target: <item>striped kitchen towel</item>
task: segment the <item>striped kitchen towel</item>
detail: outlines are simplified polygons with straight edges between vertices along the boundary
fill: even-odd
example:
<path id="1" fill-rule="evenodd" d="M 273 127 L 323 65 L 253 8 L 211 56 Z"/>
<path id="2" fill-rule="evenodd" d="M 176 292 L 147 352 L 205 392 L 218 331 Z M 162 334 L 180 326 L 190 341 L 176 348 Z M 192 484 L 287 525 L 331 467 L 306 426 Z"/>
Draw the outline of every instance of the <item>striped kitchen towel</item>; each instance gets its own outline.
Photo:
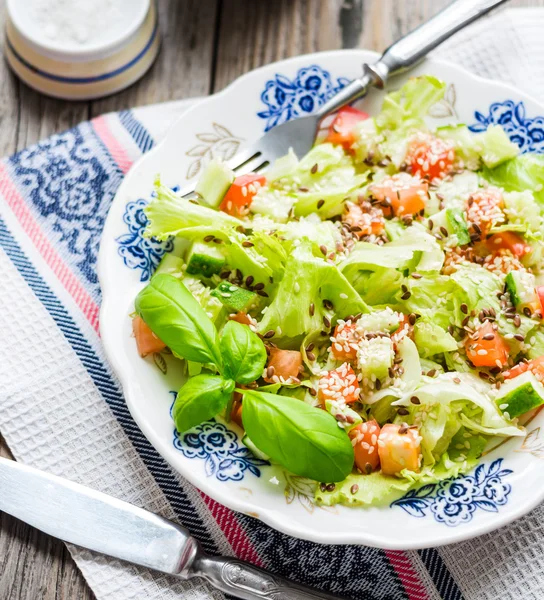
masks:
<path id="1" fill-rule="evenodd" d="M 0 430 L 18 460 L 99 489 L 182 523 L 198 538 L 207 552 L 237 556 L 298 581 L 353 598 L 376 600 L 454 600 L 542 598 L 544 583 L 544 529 L 541 509 L 508 527 L 472 541 L 446 548 L 407 552 L 378 550 L 361 546 L 326 546 L 291 538 L 250 517 L 232 512 L 195 489 L 169 468 L 138 429 L 125 406 L 120 385 L 106 361 L 98 333 L 99 287 L 96 272 L 97 251 L 107 211 L 124 175 L 138 157 L 159 142 L 172 121 L 187 108 L 187 103 L 180 102 L 105 115 L 53 136 L 0 162 L 0 334 Z M 544 57 L 539 31 L 544 27 L 544 11 L 509 11 L 473 28 L 478 35 L 463 33 L 440 52 L 483 75 L 499 75 L 521 86 L 544 91 L 543 71 L 538 69 L 538 60 Z M 197 580 L 183 582 L 70 546 L 71 553 L 99 600 L 156 600 L 224 598 L 222 593 Z M 535 68 L 520 56 L 533 53 Z M 497 38 L 502 46 L 490 52 Z M 515 69 L 518 54 L 523 69 Z"/>

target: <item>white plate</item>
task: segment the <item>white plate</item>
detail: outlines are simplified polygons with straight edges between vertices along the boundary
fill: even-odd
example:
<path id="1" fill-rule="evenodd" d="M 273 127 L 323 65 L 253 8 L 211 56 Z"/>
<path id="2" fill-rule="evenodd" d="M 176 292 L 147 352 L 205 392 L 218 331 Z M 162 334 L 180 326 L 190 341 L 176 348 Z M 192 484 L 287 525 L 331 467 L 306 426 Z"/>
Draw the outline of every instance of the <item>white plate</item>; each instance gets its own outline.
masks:
<path id="1" fill-rule="evenodd" d="M 176 435 L 169 410 L 181 380 L 175 359 L 162 354 L 144 361 L 138 356 L 129 321 L 135 296 L 146 283 L 165 250 L 165 245 L 145 240 L 141 235 L 144 225 L 142 208 L 150 197 L 157 172 L 168 186 L 182 186 L 196 177 L 210 157 L 227 158 L 275 124 L 309 112 L 348 80 L 361 75 L 361 63 L 375 59 L 374 52 L 352 50 L 307 55 L 271 64 L 243 76 L 225 90 L 199 103 L 178 119 L 163 142 L 140 159 L 125 178 L 112 205 L 103 235 L 98 266 L 103 299 L 100 317 L 101 335 L 109 360 L 121 380 L 127 404 L 136 422 L 161 455 L 180 473 L 206 494 L 228 507 L 256 517 L 287 534 L 321 543 L 357 543 L 393 549 L 406 549 L 436 546 L 469 538 L 504 525 L 534 508 L 544 497 L 544 434 L 540 434 L 544 411 L 529 423 L 527 437 L 505 442 L 483 458 L 478 469 L 454 482 L 425 487 L 390 505 L 379 508 L 318 507 L 313 503 L 310 483 L 256 460 L 241 443 L 240 431 L 231 423 L 228 428 L 221 422 L 205 423 L 189 434 Z M 506 85 L 478 78 L 445 62 L 430 59 L 411 73 L 432 73 L 449 83 L 446 98 L 432 109 L 431 125 L 441 125 L 458 120 L 482 130 L 490 123 L 500 123 L 524 151 L 544 151 L 544 108 L 531 98 Z M 373 90 L 361 105 L 371 113 L 379 108 L 383 93 Z M 400 78 L 391 82 L 392 89 L 400 86 Z"/>

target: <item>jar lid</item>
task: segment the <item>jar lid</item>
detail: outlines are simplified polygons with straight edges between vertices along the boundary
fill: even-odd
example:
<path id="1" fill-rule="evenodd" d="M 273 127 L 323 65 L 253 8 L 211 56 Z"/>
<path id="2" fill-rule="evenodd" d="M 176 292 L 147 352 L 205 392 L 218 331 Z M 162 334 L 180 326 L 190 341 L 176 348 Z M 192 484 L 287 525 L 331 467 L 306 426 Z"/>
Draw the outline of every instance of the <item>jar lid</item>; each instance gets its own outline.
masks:
<path id="1" fill-rule="evenodd" d="M 70 62 L 88 61 L 103 58 L 117 51 L 135 34 L 142 25 L 150 8 L 150 0 L 24 0 L 7 0 L 7 7 L 9 18 L 26 43 L 42 55 L 53 59 Z"/>
<path id="2" fill-rule="evenodd" d="M 8 63 L 15 73 L 27 84 L 45 94 L 66 99 L 86 100 L 111 94 L 129 86 L 142 76 L 154 62 L 160 48 L 160 37 L 155 0 L 43 0 L 8 0 L 4 52 Z"/>

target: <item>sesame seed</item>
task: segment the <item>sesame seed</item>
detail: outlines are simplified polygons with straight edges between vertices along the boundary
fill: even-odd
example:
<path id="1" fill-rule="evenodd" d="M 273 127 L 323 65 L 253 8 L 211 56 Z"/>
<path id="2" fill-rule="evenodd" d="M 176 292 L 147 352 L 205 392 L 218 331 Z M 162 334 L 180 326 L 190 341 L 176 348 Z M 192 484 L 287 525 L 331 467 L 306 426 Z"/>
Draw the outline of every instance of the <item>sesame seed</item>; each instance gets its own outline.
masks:
<path id="1" fill-rule="evenodd" d="M 270 379 L 274 376 L 275 372 L 275 370 L 274 366 L 270 365 L 271 366 L 268 366 L 266 374 L 267 374 L 267 378 Z"/>
<path id="2" fill-rule="evenodd" d="M 318 164 L 317 163 L 313 165 L 311 169 L 311 173 L 314 174 L 317 172 L 318 168 Z"/>
<path id="3" fill-rule="evenodd" d="M 261 283 L 256 284 L 253 289 L 256 291 L 258 291 L 264 289 L 264 283 L 261 282 Z"/>
<path id="4" fill-rule="evenodd" d="M 461 381 L 459 377 L 454 377 L 453 380 L 454 383 L 459 384 L 461 383 Z"/>
<path id="5" fill-rule="evenodd" d="M 317 203 L 317 208 L 318 210 L 321 209 L 325 202 L 325 200 L 324 199 L 320 199 Z"/>
<path id="6" fill-rule="evenodd" d="M 523 342 L 525 339 L 525 337 L 521 334 L 516 334 L 512 337 L 518 341 Z"/>
<path id="7" fill-rule="evenodd" d="M 248 241 L 244 241 L 243 243 L 242 241 L 242 246 L 247 248 L 252 247 L 255 245 L 252 242 Z"/>
<path id="8" fill-rule="evenodd" d="M 262 297 L 269 297 L 269 295 L 263 290 L 257 290 L 257 294 Z"/>
<path id="9" fill-rule="evenodd" d="M 207 235 L 209 236 L 204 237 L 203 241 L 206 242 L 211 242 L 214 238 L 216 236 L 212 235 Z"/>
<path id="10" fill-rule="evenodd" d="M 307 357 L 311 362 L 315 361 L 316 357 L 314 353 L 312 352 L 307 352 Z"/>
<path id="11" fill-rule="evenodd" d="M 219 244 L 223 243 L 223 240 L 222 240 L 218 238 L 214 238 L 212 243 Z"/>
<path id="12" fill-rule="evenodd" d="M 331 327 L 331 323 L 330 319 L 326 316 L 323 316 L 323 322 L 324 326 L 328 329 Z"/>
<path id="13" fill-rule="evenodd" d="M 442 226 L 441 225 L 440 230 L 441 234 L 445 237 L 448 237 L 449 234 L 446 228 Z"/>
<path id="14" fill-rule="evenodd" d="M 317 392 L 314 388 L 310 387 L 308 390 L 311 396 L 315 397 L 316 395 L 317 397 Z"/>
<path id="15" fill-rule="evenodd" d="M 411 313 L 408 317 L 409 324 L 413 326 L 414 325 L 415 325 L 417 319 L 415 314 L 413 313 Z"/>
<path id="16" fill-rule="evenodd" d="M 404 300 L 406 300 L 410 298 L 411 296 L 411 292 L 407 291 L 405 293 L 401 295 L 401 299 Z"/>
<path id="17" fill-rule="evenodd" d="M 420 399 L 416 396 L 412 396 L 410 399 L 411 403 L 415 405 L 417 405 L 421 404 L 421 403 Z"/>
<path id="18" fill-rule="evenodd" d="M 320 245 L 320 250 L 323 255 L 326 256 L 328 251 L 325 245 Z"/>
<path id="19" fill-rule="evenodd" d="M 356 494 L 359 488 L 360 487 L 356 484 L 353 484 L 350 489 L 351 494 Z"/>
<path id="20" fill-rule="evenodd" d="M 404 416 L 408 415 L 409 413 L 409 412 L 406 408 L 402 407 L 400 407 L 397 412 L 399 415 Z"/>
<path id="21" fill-rule="evenodd" d="M 262 336 L 266 339 L 272 338 L 275 334 L 275 330 L 269 330 Z"/>
<path id="22" fill-rule="evenodd" d="M 460 307 L 461 312 L 465 313 L 463 314 L 468 314 L 468 308 L 466 304 L 464 302 Z"/>
<path id="23" fill-rule="evenodd" d="M 324 307 L 328 310 L 333 310 L 334 307 L 332 302 L 330 300 L 326 299 L 325 298 L 322 302 Z"/>
<path id="24" fill-rule="evenodd" d="M 327 485 L 326 488 L 327 491 L 330 492 L 334 491 L 335 487 L 336 487 L 334 483 L 331 483 Z"/>
<path id="25" fill-rule="evenodd" d="M 417 273 L 412 273 L 411 276 L 415 279 L 421 279 L 423 276 L 421 274 Z"/>
<path id="26" fill-rule="evenodd" d="M 315 307 L 314 303 L 311 303 L 309 306 L 309 314 L 310 316 L 314 316 L 315 312 Z"/>
<path id="27" fill-rule="evenodd" d="M 494 339 L 495 337 L 496 336 L 492 333 L 488 333 L 483 336 L 482 337 L 483 340 L 489 341 Z"/>

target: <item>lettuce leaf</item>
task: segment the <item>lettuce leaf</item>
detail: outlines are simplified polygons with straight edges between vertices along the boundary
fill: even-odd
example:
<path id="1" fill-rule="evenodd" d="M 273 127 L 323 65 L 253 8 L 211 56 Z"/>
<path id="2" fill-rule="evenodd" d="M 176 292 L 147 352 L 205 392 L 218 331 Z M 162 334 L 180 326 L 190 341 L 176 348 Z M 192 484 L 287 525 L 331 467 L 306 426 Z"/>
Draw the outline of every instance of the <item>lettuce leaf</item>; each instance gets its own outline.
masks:
<path id="1" fill-rule="evenodd" d="M 331 319 L 337 314 L 346 316 L 362 312 L 368 312 L 368 307 L 345 278 L 333 264 L 313 255 L 311 244 L 303 241 L 288 258 L 283 276 L 270 305 L 266 308 L 259 326 L 261 334 L 273 329 L 276 333 L 276 339 L 285 338 L 297 338 L 324 328 L 323 317 Z M 329 300 L 334 305 L 334 311 L 326 310 L 323 305 L 323 300 Z M 313 315 L 309 307 L 313 304 Z"/>
<path id="2" fill-rule="evenodd" d="M 544 204 L 544 154 L 527 153 L 507 161 L 492 169 L 488 168 L 484 168 L 481 173 L 483 177 L 495 186 L 504 188 L 507 191 L 513 191 L 522 192 L 528 190 L 533 192 L 535 198 L 540 204 Z"/>
<path id="3" fill-rule="evenodd" d="M 350 474 L 342 483 L 337 483 L 333 491 L 322 491 L 318 485 L 314 495 L 316 503 L 326 506 L 332 506 L 338 504 L 367 506 L 372 505 L 377 506 L 389 504 L 411 489 L 424 486 L 455 477 L 470 470 L 477 463 L 477 457 L 468 457 L 461 461 L 453 460 L 445 452 L 439 462 L 431 467 L 423 468 L 420 473 L 404 470 L 399 477 L 385 475 L 378 471 L 368 475 Z M 358 485 L 356 493 L 352 493 L 353 484 Z M 483 449 L 480 443 L 481 449 L 479 455 Z"/>
<path id="4" fill-rule="evenodd" d="M 408 228 L 398 237 L 394 240 L 381 246 L 365 242 L 357 242 L 348 258 L 339 264 L 339 268 L 350 281 L 361 271 L 374 271 L 379 267 L 400 270 L 409 269 L 423 271 L 440 271 L 444 261 L 444 253 L 433 236 L 429 235 L 423 227 L 415 225 Z"/>
<path id="5" fill-rule="evenodd" d="M 412 77 L 397 91 L 390 93 L 385 96 L 381 111 L 375 119 L 378 130 L 396 130 L 400 129 L 404 132 L 415 130 L 426 129 L 423 120 L 431 107 L 443 97 L 446 89 L 446 84 L 432 75 L 424 75 L 417 77 Z"/>
<path id="6" fill-rule="evenodd" d="M 195 204 L 180 196 L 164 185 L 157 179 L 155 183 L 156 196 L 144 210 L 148 219 L 148 223 L 145 232 L 145 237 L 153 237 L 159 240 L 163 240 L 169 237 L 178 235 L 188 228 L 199 227 L 211 227 L 215 230 L 225 230 L 234 228 L 242 224 L 240 220 L 225 213 L 203 206 Z"/>

